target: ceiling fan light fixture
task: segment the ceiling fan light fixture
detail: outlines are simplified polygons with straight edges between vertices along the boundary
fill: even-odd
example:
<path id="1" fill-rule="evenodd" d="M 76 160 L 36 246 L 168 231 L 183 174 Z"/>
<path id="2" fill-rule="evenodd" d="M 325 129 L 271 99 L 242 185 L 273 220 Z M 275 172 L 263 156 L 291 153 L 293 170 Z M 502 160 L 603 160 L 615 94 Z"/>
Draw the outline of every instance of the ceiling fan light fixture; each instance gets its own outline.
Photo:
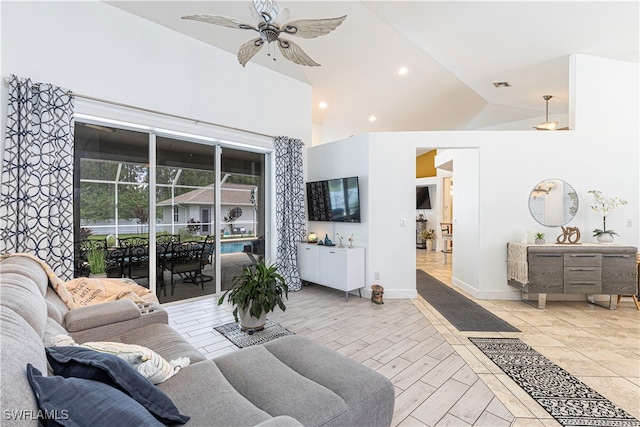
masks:
<path id="1" fill-rule="evenodd" d="M 267 47 L 267 55 L 275 61 L 275 46 L 277 46 L 284 58 L 296 64 L 311 67 L 321 66 L 308 56 L 300 46 L 290 40 L 281 37 L 281 35 L 288 35 L 305 38 L 313 38 L 326 35 L 337 28 L 346 19 L 346 15 L 340 17 L 323 19 L 304 19 L 292 21 L 280 25 L 278 21 L 289 19 L 289 9 L 283 8 L 274 0 L 253 0 L 253 15 L 261 21 L 255 26 L 230 17 L 204 14 L 182 16 L 183 19 L 203 22 L 230 28 L 255 31 L 258 37 L 252 39 L 240 46 L 237 56 L 239 63 L 244 67 L 261 49 L 266 43 Z M 273 56 L 269 47 L 274 43 Z"/>
<path id="2" fill-rule="evenodd" d="M 546 121 L 534 127 L 535 129 L 540 130 L 557 130 L 558 126 L 558 122 L 554 121 L 550 122 Z"/>
<path id="3" fill-rule="evenodd" d="M 558 128 L 558 122 L 554 121 L 549 121 L 548 112 L 548 108 L 549 100 L 554 96 L 550 95 L 544 95 L 543 98 L 545 100 L 546 104 L 545 121 L 542 123 L 534 127 L 534 129 L 539 130 L 545 130 L 550 131 L 557 130 Z"/>
<path id="4" fill-rule="evenodd" d="M 408 68 L 403 66 L 399 68 L 398 73 L 401 76 L 406 75 L 408 72 Z"/>

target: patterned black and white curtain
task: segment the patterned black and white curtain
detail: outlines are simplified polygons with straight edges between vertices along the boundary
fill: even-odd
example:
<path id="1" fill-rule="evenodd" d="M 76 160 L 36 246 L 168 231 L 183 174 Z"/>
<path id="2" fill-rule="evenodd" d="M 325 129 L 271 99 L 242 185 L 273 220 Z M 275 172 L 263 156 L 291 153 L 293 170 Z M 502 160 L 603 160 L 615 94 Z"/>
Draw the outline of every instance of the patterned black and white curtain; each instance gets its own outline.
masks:
<path id="1" fill-rule="evenodd" d="M 301 140 L 280 136 L 274 139 L 276 174 L 276 203 L 277 263 L 279 272 L 284 278 L 290 291 L 298 291 L 301 287 L 301 281 L 297 266 L 297 246 L 305 237 L 304 190 L 304 183 L 302 150 L 303 144 Z"/>
<path id="2" fill-rule="evenodd" d="M 0 253 L 26 252 L 34 255 L 46 262 L 61 279 L 66 280 L 73 278 L 73 185 L 74 153 L 73 118 L 74 106 L 73 99 L 67 90 L 45 83 L 35 83 L 28 79 L 20 79 L 12 74 L 9 84 L 6 136 L 3 157 L 0 214 Z"/>

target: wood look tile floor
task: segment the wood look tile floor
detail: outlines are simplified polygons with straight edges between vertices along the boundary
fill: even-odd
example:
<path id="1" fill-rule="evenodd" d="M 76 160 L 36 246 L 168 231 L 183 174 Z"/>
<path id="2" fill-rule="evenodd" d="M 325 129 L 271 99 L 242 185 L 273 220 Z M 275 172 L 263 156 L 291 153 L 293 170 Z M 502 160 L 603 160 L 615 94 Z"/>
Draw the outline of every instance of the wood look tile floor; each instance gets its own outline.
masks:
<path id="1" fill-rule="evenodd" d="M 351 295 L 347 304 L 342 292 L 316 285 L 311 285 L 289 295 L 286 312 L 276 311 L 268 317 L 292 331 L 333 349 L 387 376 L 397 388 L 393 426 L 559 426 L 550 415 L 466 339 L 470 336 L 501 337 L 518 337 L 636 418 L 640 418 L 640 315 L 630 299 L 623 299 L 617 310 L 612 311 L 584 302 L 547 302 L 547 310 L 540 310 L 518 301 L 473 300 L 523 331 L 518 333 L 499 333 L 459 332 L 421 298 L 414 300 L 385 300 L 385 305 L 375 305 L 368 299 Z M 238 349 L 215 330 L 215 326 L 233 321 L 232 310 L 228 305 L 217 306 L 215 297 L 209 296 L 199 300 L 165 305 L 170 323 L 193 345 L 210 358 Z M 443 266 L 441 253 L 417 250 L 417 266 L 447 284 L 451 282 L 451 259 Z"/>

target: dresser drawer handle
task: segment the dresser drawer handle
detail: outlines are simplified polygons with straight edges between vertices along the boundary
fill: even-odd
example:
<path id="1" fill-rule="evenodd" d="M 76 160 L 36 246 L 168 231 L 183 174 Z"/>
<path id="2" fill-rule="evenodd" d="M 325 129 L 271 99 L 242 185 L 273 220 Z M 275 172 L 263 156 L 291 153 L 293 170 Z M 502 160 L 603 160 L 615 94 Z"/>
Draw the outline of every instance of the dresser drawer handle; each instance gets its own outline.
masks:
<path id="1" fill-rule="evenodd" d="M 537 254 L 534 256 L 539 257 L 560 257 L 563 255 L 561 254 Z"/>
<path id="2" fill-rule="evenodd" d="M 334 254 L 337 252 L 333 251 L 329 251 L 330 254 Z"/>
<path id="3" fill-rule="evenodd" d="M 570 282 L 570 285 L 580 286 L 591 285 L 596 285 L 596 282 Z"/>
<path id="4" fill-rule="evenodd" d="M 630 255 L 616 254 L 605 254 L 604 257 L 615 258 L 630 258 Z"/>
<path id="5" fill-rule="evenodd" d="M 310 248 L 306 248 L 304 249 L 309 251 L 312 249 Z"/>
<path id="6" fill-rule="evenodd" d="M 595 271 L 595 269 L 593 268 L 571 268 L 570 271 Z"/>
<path id="7" fill-rule="evenodd" d="M 596 254 L 572 254 L 569 256 L 574 257 L 587 257 L 591 258 L 596 257 Z"/>

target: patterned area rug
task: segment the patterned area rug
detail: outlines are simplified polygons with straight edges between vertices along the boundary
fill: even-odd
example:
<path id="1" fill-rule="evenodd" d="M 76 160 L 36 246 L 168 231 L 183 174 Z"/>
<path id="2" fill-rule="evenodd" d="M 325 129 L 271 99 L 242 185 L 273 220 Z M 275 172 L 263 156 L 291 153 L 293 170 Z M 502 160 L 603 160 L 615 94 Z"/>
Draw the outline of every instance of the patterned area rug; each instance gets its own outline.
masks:
<path id="1" fill-rule="evenodd" d="M 512 379 L 532 397 L 563 426 L 585 426 L 640 427 L 640 422 L 580 381 L 517 338 L 468 338 L 475 345 Z"/>
<path id="2" fill-rule="evenodd" d="M 286 335 L 294 335 L 294 333 L 283 327 L 278 323 L 267 320 L 264 329 L 260 331 L 248 330 L 250 331 L 242 331 L 239 323 L 232 322 L 213 328 L 222 334 L 234 344 L 238 347 L 241 348 L 264 343 Z"/>

